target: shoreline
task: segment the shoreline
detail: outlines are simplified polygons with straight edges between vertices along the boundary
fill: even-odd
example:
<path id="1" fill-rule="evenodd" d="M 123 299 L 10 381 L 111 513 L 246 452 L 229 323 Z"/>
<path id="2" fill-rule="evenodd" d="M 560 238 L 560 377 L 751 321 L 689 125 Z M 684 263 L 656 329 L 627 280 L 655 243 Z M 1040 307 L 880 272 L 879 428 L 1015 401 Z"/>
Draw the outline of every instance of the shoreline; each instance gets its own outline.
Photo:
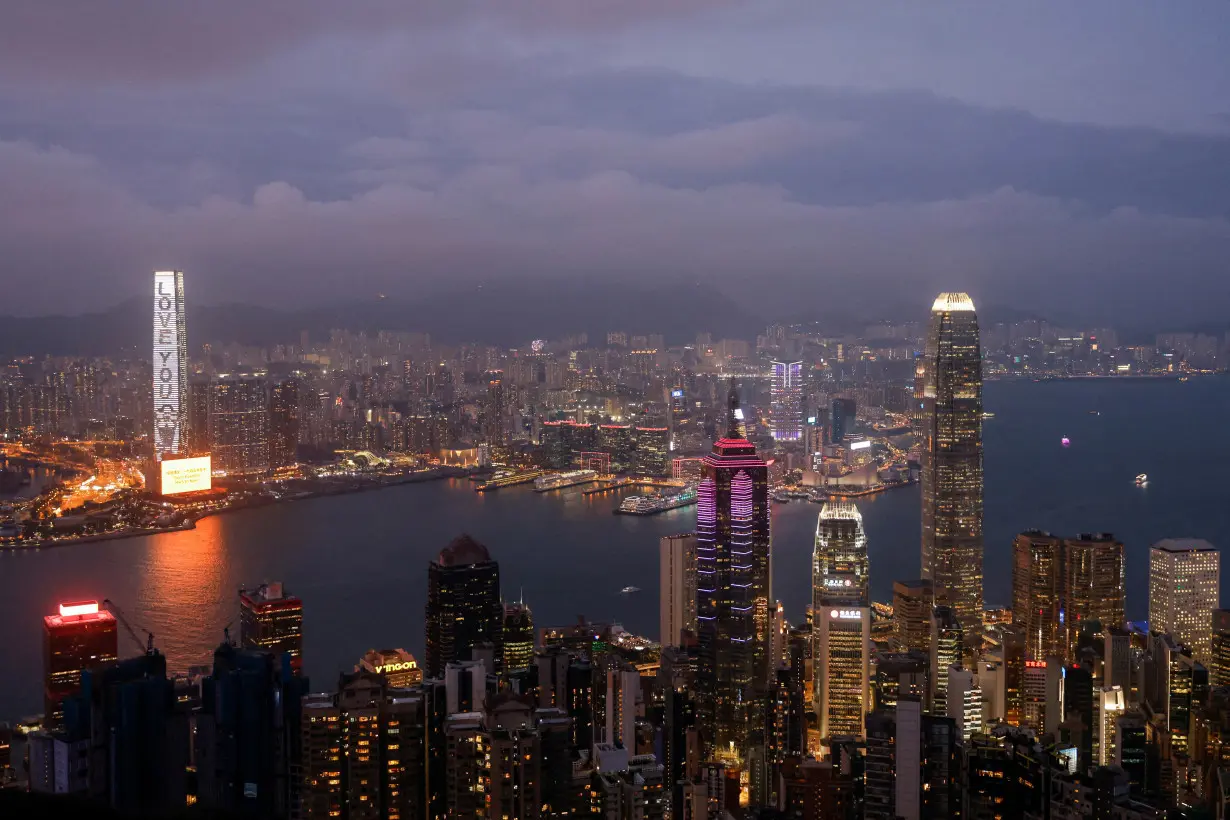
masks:
<path id="1" fill-rule="evenodd" d="M 18 553 L 108 541 L 134 538 L 195 529 L 197 522 L 206 518 L 286 503 L 372 491 L 410 484 L 465 477 L 469 472 L 460 468 L 440 467 L 432 470 L 380 480 L 319 489 L 278 499 L 264 498 L 256 503 L 248 502 L 192 515 L 181 524 L 169 527 L 145 528 L 90 534 L 53 540 L 43 539 L 36 542 L 0 544 L 0 553 Z"/>

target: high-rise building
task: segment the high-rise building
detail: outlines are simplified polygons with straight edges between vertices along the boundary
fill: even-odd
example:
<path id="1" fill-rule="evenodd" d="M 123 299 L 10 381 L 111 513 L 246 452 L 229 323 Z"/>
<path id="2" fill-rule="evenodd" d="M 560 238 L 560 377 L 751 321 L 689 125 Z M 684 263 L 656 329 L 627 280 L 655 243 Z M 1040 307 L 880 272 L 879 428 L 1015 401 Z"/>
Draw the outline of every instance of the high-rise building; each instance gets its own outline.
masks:
<path id="1" fill-rule="evenodd" d="M 1211 656 L 1211 621 L 1213 611 L 1219 608 L 1219 553 L 1209 542 L 1197 539 L 1165 539 L 1153 545 L 1150 551 L 1149 625 L 1152 632 L 1168 633 L 1191 650 L 1196 659 L 1205 663 Z"/>
<path id="2" fill-rule="evenodd" d="M 1230 610 L 1218 609 L 1213 612 L 1212 623 L 1211 648 L 1209 669 L 1210 675 L 1210 682 L 1212 686 L 1230 686 Z"/>
<path id="3" fill-rule="evenodd" d="M 240 645 L 247 649 L 262 649 L 272 652 L 276 658 L 284 654 L 289 655 L 291 667 L 296 675 L 300 673 L 302 666 L 302 624 L 303 608 L 301 599 L 286 592 L 281 582 L 272 582 L 260 585 L 252 590 L 240 589 Z"/>
<path id="4" fill-rule="evenodd" d="M 777 441 L 799 441 L 802 435 L 802 361 L 785 363 L 774 360 L 771 364 L 771 383 L 770 387 L 771 403 L 770 412 L 772 437 Z"/>
<path id="5" fill-rule="evenodd" d="M 1030 660 L 1043 660 L 1050 655 L 1064 655 L 1061 615 L 1063 608 L 1063 545 L 1061 539 L 1040 531 L 1027 531 L 1016 536 L 1013 547 L 1013 618 L 1022 628 L 1025 634 L 1026 657 Z"/>
<path id="6" fill-rule="evenodd" d="M 769 670 L 769 608 L 771 592 L 768 474 L 766 462 L 757 456 L 755 447 L 739 434 L 739 404 L 732 379 L 728 404 L 727 435 L 714 443 L 712 453 L 704 458 L 703 476 L 697 491 L 698 722 L 710 753 L 741 755 L 754 725 L 758 725 L 753 709 L 756 688 L 767 689 Z"/>
<path id="7" fill-rule="evenodd" d="M 686 533 L 660 537 L 660 642 L 665 647 L 681 645 L 681 636 L 685 631 L 694 635 L 697 630 L 697 541 L 695 533 Z"/>
<path id="8" fill-rule="evenodd" d="M 270 405 L 268 388 L 264 378 L 237 376 L 215 380 L 210 387 L 209 422 L 212 467 L 233 474 L 264 473 L 270 466 Z"/>
<path id="9" fill-rule="evenodd" d="M 932 583 L 925 579 L 910 581 L 895 581 L 893 587 L 893 633 L 899 649 L 903 651 L 917 651 L 929 654 L 934 603 L 934 593 Z"/>
<path id="10" fill-rule="evenodd" d="M 299 381 L 295 379 L 287 379 L 273 384 L 270 389 L 269 420 L 269 455 L 270 467 L 277 468 L 295 464 L 299 435 Z"/>
<path id="11" fill-rule="evenodd" d="M 650 476 L 668 476 L 671 470 L 670 431 L 668 427 L 636 427 L 633 431 L 635 442 L 634 462 L 635 470 L 638 474 Z"/>
<path id="12" fill-rule="evenodd" d="M 491 445 L 499 447 L 508 444 L 508 390 L 502 371 L 489 371 L 487 375 L 488 382 L 486 404 L 484 411 L 484 431 L 486 442 Z"/>
<path id="13" fill-rule="evenodd" d="M 818 517 L 813 556 L 813 616 L 816 626 L 813 656 L 816 673 L 816 710 L 820 718 L 820 732 L 822 740 L 834 735 L 860 736 L 865 727 L 863 717 L 870 709 L 870 622 L 867 545 L 861 514 L 852 502 L 827 502 Z"/>
<path id="14" fill-rule="evenodd" d="M 45 722 L 52 727 L 60 726 L 64 717 L 63 704 L 65 699 L 76 695 L 80 691 L 83 670 L 113 662 L 117 659 L 118 639 L 116 617 L 110 612 L 100 609 L 96 601 L 59 604 L 58 614 L 45 616 L 43 637 Z"/>
<path id="15" fill-rule="evenodd" d="M 847 436 L 852 433 L 856 421 L 857 403 L 854 398 L 839 397 L 832 400 L 830 416 L 831 432 L 831 441 L 835 444 L 841 444 Z"/>
<path id="16" fill-rule="evenodd" d="M 408 688 L 417 686 L 423 682 L 423 671 L 412 654 L 403 648 L 378 650 L 374 648 L 365 653 L 354 671 L 364 671 L 381 676 L 390 688 Z"/>
<path id="17" fill-rule="evenodd" d="M 948 670 L 953 666 L 960 666 L 964 651 L 964 630 L 952 609 L 946 606 L 936 606 L 933 612 L 930 645 L 930 657 L 932 696 L 932 714 L 948 715 L 947 696 Z"/>
<path id="18" fill-rule="evenodd" d="M 499 570 L 498 563 L 492 560 L 487 548 L 468 535 L 461 535 L 444 548 L 428 568 L 428 586 L 426 608 L 426 644 L 425 675 L 430 678 L 441 678 L 448 663 L 472 659 L 475 644 L 492 644 L 497 659 L 502 658 L 503 626 L 503 604 L 500 597 Z"/>
<path id="19" fill-rule="evenodd" d="M 503 661 L 502 668 L 505 674 L 529 670 L 534 660 L 535 641 L 533 616 L 529 607 L 522 602 L 504 604 L 503 631 Z"/>
<path id="20" fill-rule="evenodd" d="M 1075 659 L 1079 635 L 1096 624 L 1103 630 L 1123 628 L 1125 621 L 1124 545 L 1108 533 L 1082 534 L 1064 541 L 1064 591 L 1063 618 L 1066 631 L 1066 656 Z"/>
<path id="21" fill-rule="evenodd" d="M 1120 686 L 1107 686 L 1098 690 L 1098 731 L 1096 757 L 1097 765 L 1104 766 L 1109 765 L 1115 761 L 1117 756 L 1115 741 L 1118 734 L 1118 722 L 1125 712 L 1127 704 L 1125 694 Z"/>
<path id="22" fill-rule="evenodd" d="M 154 276 L 153 325 L 153 351 L 152 362 L 154 409 L 154 451 L 156 459 L 187 454 L 188 442 L 188 362 L 183 273 L 179 271 L 156 271 Z"/>
<path id="23" fill-rule="evenodd" d="M 935 583 L 936 598 L 950 605 L 966 630 L 975 633 L 981 626 L 983 603 L 983 475 L 981 354 L 978 323 L 973 301 L 964 293 L 942 293 L 933 303 L 924 359 L 925 377 L 921 459 L 922 530 L 922 575 Z"/>

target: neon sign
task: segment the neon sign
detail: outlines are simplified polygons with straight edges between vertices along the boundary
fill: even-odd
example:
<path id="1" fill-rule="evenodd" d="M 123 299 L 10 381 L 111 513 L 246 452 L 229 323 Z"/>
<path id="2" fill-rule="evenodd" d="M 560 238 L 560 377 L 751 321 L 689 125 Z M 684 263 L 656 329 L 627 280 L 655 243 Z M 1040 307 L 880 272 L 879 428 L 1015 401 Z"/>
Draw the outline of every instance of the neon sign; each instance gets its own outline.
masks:
<path id="1" fill-rule="evenodd" d="M 857 609 L 832 609 L 829 614 L 832 619 L 847 620 L 862 619 L 862 612 Z"/>
<path id="2" fill-rule="evenodd" d="M 186 376 L 187 358 L 186 329 L 184 321 L 183 274 L 178 271 L 159 271 L 154 274 L 153 357 L 152 361 L 154 408 L 154 447 L 156 459 L 160 460 L 167 455 L 178 455 L 184 453 L 187 403 Z"/>

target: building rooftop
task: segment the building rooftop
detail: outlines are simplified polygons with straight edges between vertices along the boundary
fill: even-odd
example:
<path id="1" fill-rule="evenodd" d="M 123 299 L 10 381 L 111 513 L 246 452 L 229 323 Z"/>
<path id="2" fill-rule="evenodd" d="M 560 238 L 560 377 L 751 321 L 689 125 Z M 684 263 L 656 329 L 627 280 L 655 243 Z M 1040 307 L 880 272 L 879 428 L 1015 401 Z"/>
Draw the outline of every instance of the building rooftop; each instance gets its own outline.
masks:
<path id="1" fill-rule="evenodd" d="M 449 543 L 440 553 L 437 561 L 440 566 L 460 566 L 472 564 L 490 562 L 491 558 L 488 549 L 468 534 L 462 534 Z"/>
<path id="2" fill-rule="evenodd" d="M 932 307 L 932 312 L 975 311 L 975 306 L 968 294 L 961 292 L 944 292 L 937 297 Z"/>
<path id="3" fill-rule="evenodd" d="M 1152 548 L 1168 552 L 1217 551 L 1213 544 L 1206 540 L 1193 538 L 1174 538 L 1161 540 L 1153 544 Z"/>

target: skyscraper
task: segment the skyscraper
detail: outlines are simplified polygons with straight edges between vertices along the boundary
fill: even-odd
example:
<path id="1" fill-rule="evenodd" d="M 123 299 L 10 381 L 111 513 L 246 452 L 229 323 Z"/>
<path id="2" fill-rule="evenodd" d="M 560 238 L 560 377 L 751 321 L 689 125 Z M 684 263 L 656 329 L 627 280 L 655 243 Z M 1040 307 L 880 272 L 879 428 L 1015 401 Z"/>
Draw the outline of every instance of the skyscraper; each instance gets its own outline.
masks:
<path id="1" fill-rule="evenodd" d="M 694 634 L 697 630 L 697 541 L 695 532 L 664 536 L 660 540 L 660 641 L 663 647 L 681 645 L 681 633 L 686 630 Z"/>
<path id="2" fill-rule="evenodd" d="M 58 613 L 44 617 L 44 684 L 45 720 L 51 726 L 58 726 L 63 718 L 63 704 L 65 699 L 79 693 L 84 670 L 116 661 L 118 645 L 116 617 L 110 612 L 100 609 L 96 601 L 59 604 Z"/>
<path id="3" fill-rule="evenodd" d="M 1219 553 L 1209 542 L 1197 539 L 1165 539 L 1153 545 L 1150 551 L 1149 626 L 1152 632 L 1171 634 L 1179 642 L 1191 649 L 1196 660 L 1207 663 L 1211 655 L 1212 612 L 1219 607 Z"/>
<path id="4" fill-rule="evenodd" d="M 1042 660 L 1051 655 L 1066 657 L 1060 614 L 1063 608 L 1063 545 L 1061 539 L 1037 530 L 1017 534 L 1013 547 L 1013 619 L 1022 627 L 1025 634 L 1026 657 L 1031 660 Z"/>
<path id="5" fill-rule="evenodd" d="M 771 364 L 771 384 L 770 388 L 771 400 L 771 434 L 776 441 L 799 441 L 802 436 L 802 361 L 785 363 L 774 360 Z"/>
<path id="6" fill-rule="evenodd" d="M 186 454 L 188 442 L 188 368 L 183 273 L 179 271 L 159 271 L 154 273 L 153 342 L 154 454 L 159 461 L 166 457 Z"/>
<path id="7" fill-rule="evenodd" d="M 933 304 L 924 358 L 925 376 L 921 458 L 922 520 L 921 574 L 934 582 L 937 599 L 950 605 L 966 631 L 975 632 L 981 627 L 983 599 L 983 475 L 981 354 L 978 323 L 973 301 L 964 293 L 942 293 Z"/>
<path id="8" fill-rule="evenodd" d="M 727 436 L 716 441 L 711 454 L 704 459 L 703 476 L 698 488 L 697 516 L 698 720 L 709 753 L 741 758 L 752 727 L 757 726 L 753 706 L 757 691 L 767 689 L 769 670 L 770 545 L 767 465 L 750 442 L 741 436 L 738 399 L 732 379 L 728 401 Z"/>
<path id="9" fill-rule="evenodd" d="M 831 439 L 834 444 L 839 444 L 852 432 L 856 418 L 857 408 L 856 400 L 852 398 L 839 398 L 834 399 L 831 406 L 830 420 L 831 424 Z"/>
<path id="10" fill-rule="evenodd" d="M 916 651 L 929 653 L 934 602 L 933 586 L 929 580 L 920 579 L 912 581 L 895 581 L 893 587 L 893 633 L 900 651 Z"/>
<path id="11" fill-rule="evenodd" d="M 302 603 L 300 599 L 286 592 L 281 582 L 264 583 L 252 590 L 240 589 L 240 645 L 246 649 L 262 649 L 272 652 L 279 663 L 281 654 L 289 655 L 291 668 L 296 675 L 300 673 L 302 665 Z"/>
<path id="12" fill-rule="evenodd" d="M 529 607 L 523 602 L 504 604 L 503 629 L 503 672 L 508 673 L 528 670 L 533 665 L 535 644 L 533 615 Z"/>
<path id="13" fill-rule="evenodd" d="M 1066 649 L 1068 657 L 1075 659 L 1078 639 L 1082 631 L 1096 623 L 1104 630 L 1123 628 L 1125 621 L 1125 576 L 1124 545 L 1108 533 L 1086 533 L 1064 541 L 1064 588 L 1063 621 L 1066 632 Z M 1203 616 L 1208 627 L 1212 607 Z"/>
<path id="14" fill-rule="evenodd" d="M 272 385 L 270 389 L 269 420 L 269 465 L 274 468 L 287 466 L 295 463 L 299 434 L 299 381 L 295 379 L 286 379 Z"/>
<path id="15" fill-rule="evenodd" d="M 429 564 L 426 610 L 426 642 L 425 675 L 430 678 L 442 678 L 447 664 L 472 658 L 474 646 L 481 643 L 492 644 L 496 659 L 502 658 L 504 608 L 500 596 L 499 571 L 498 563 L 492 560 L 487 548 L 468 535 L 462 534 L 441 551 L 437 559 Z"/>
<path id="16" fill-rule="evenodd" d="M 814 651 L 816 704 L 822 741 L 834 735 L 860 736 L 865 728 L 864 716 L 869 710 L 870 611 L 869 607 L 867 542 L 861 514 L 852 502 L 826 502 L 818 516 L 813 557 L 813 615 L 816 625 Z"/>

